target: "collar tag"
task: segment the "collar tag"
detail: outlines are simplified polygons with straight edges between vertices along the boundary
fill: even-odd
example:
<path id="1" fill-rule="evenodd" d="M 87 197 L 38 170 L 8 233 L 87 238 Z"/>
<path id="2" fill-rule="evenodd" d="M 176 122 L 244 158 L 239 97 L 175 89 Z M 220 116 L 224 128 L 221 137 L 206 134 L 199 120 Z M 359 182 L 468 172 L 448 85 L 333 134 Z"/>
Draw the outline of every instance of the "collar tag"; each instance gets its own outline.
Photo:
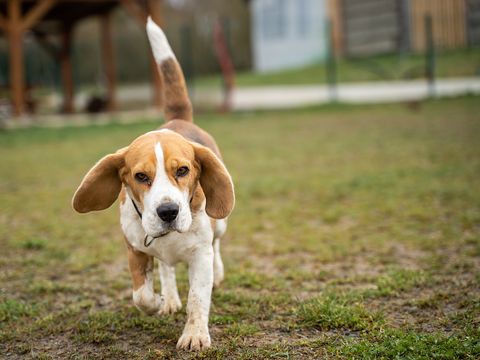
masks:
<path id="1" fill-rule="evenodd" d="M 149 242 L 148 239 L 149 235 L 146 235 L 144 239 L 144 245 L 145 247 L 149 247 L 153 242 L 156 238 L 152 237 L 151 236 L 151 240 Z"/>

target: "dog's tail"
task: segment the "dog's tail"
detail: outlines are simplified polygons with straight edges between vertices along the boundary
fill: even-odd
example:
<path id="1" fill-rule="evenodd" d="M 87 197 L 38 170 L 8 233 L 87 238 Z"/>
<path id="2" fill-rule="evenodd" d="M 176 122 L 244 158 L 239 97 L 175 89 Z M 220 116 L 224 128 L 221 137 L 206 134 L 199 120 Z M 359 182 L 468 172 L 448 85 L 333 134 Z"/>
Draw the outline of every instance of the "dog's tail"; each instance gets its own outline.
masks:
<path id="1" fill-rule="evenodd" d="M 149 17 L 146 26 L 147 33 L 156 63 L 157 63 L 160 75 L 163 81 L 164 107 L 165 117 L 167 122 L 174 119 L 183 120 L 193 122 L 193 117 L 192 106 L 189 97 L 183 73 L 181 68 L 162 29 Z"/>

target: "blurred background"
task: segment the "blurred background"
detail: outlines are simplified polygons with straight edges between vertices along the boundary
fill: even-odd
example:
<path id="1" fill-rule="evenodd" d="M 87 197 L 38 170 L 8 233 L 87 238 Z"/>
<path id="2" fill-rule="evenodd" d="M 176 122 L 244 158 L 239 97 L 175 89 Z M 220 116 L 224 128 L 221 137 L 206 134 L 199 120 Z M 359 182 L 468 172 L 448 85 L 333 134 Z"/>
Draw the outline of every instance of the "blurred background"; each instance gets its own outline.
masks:
<path id="1" fill-rule="evenodd" d="M 0 126 L 0 162 L 0 358 L 13 359 L 353 359 L 480 359 L 480 115 L 480 0 L 0 0 Z M 213 348 L 200 354 L 178 352 L 174 347 L 185 323 L 185 310 L 170 316 L 144 316 L 132 305 L 132 292 L 124 241 L 119 225 L 117 204 L 104 211 L 79 215 L 70 207 L 72 195 L 87 171 L 95 162 L 161 124 L 162 86 L 146 37 L 145 24 L 148 14 L 164 28 L 185 73 L 195 107 L 195 122 L 214 137 L 235 183 L 236 202 L 221 249 L 226 271 L 224 284 L 214 290 L 210 320 Z M 185 306 L 188 290 L 187 269 L 179 264 L 177 273 L 180 296 Z"/>
<path id="2" fill-rule="evenodd" d="M 289 107 L 317 104 L 334 101 L 354 102 L 413 101 L 432 96 L 458 95 L 480 91 L 480 0 L 232 0 L 227 2 L 218 0 L 40 0 L 9 0 L 0 2 L 0 118 L 5 119 L 35 115 L 38 122 L 44 115 L 114 112 L 129 110 L 155 111 L 161 108 L 161 81 L 157 76 L 144 30 L 144 24 L 148 13 L 164 28 L 183 67 L 196 108 L 226 110 Z"/>

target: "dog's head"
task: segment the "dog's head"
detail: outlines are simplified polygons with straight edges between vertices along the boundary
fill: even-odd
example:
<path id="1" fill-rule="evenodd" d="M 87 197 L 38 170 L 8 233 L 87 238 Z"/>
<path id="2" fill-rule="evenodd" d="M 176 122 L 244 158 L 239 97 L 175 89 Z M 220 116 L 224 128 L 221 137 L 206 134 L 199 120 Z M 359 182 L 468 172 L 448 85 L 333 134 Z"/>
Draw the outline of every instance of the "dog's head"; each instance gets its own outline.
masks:
<path id="1" fill-rule="evenodd" d="M 102 158 L 86 175 L 72 199 L 73 208 L 80 213 L 106 209 L 114 203 L 118 196 L 123 184 L 128 194 L 142 211 L 142 225 L 147 235 L 158 237 L 173 231 L 184 232 L 188 231 L 192 223 L 192 212 L 206 200 L 205 210 L 210 217 L 217 219 L 228 217 L 233 208 L 235 199 L 233 185 L 230 175 L 220 159 L 207 147 L 188 141 L 182 136 L 170 130 L 151 131 L 135 139 L 130 145 Z"/>

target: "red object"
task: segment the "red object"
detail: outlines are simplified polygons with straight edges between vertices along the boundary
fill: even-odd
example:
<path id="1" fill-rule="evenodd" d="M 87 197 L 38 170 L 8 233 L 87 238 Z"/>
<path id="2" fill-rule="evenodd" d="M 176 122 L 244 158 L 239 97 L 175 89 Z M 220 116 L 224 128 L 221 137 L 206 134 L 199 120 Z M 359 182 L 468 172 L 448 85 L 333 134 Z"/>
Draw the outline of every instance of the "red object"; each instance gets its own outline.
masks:
<path id="1" fill-rule="evenodd" d="M 228 47 L 225 34 L 224 27 L 220 19 L 217 19 L 214 25 L 214 41 L 215 49 L 217 57 L 222 73 L 223 80 L 224 86 L 224 99 L 221 111 L 230 111 L 232 107 L 232 97 L 234 85 L 235 73 L 233 62 Z"/>

